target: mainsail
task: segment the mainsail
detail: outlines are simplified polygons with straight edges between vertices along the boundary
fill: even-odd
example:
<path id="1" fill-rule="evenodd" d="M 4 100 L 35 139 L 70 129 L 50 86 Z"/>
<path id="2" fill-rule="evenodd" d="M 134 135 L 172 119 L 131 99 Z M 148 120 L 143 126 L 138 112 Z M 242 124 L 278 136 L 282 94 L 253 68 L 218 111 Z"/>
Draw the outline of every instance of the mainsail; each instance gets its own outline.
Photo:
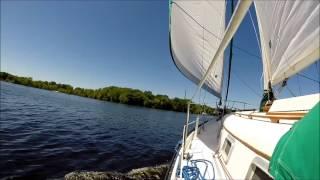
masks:
<path id="1" fill-rule="evenodd" d="M 270 1 L 254 0 L 258 22 L 261 42 L 264 71 L 264 85 L 266 90 L 268 87 L 268 83 L 275 85 L 294 75 L 318 60 L 320 56 L 319 43 L 320 26 L 319 25 L 319 6 L 320 2 L 317 0 L 300 0 Z"/>
<path id="2" fill-rule="evenodd" d="M 223 0 L 214 0 L 216 1 L 208 0 L 197 1 L 183 0 L 172 0 L 170 3 L 170 47 L 173 60 L 179 70 L 189 79 L 195 83 L 198 84 L 201 80 L 209 66 L 213 57 L 214 56 L 223 36 L 225 29 L 225 24 L 226 2 Z M 217 97 L 221 97 L 222 82 L 223 78 L 223 54 L 218 60 L 214 62 L 214 68 L 204 83 L 203 88 Z"/>

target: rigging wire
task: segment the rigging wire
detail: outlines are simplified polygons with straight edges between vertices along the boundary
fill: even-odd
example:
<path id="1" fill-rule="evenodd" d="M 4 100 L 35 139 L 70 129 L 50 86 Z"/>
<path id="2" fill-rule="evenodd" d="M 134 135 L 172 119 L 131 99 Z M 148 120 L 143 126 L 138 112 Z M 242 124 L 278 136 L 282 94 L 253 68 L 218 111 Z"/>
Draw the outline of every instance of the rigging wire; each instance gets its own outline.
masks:
<path id="1" fill-rule="evenodd" d="M 320 81 L 316 80 L 305 75 L 301 73 L 297 73 L 298 76 L 303 77 L 309 80 L 316 82 L 316 83 L 320 84 Z"/>
<path id="2" fill-rule="evenodd" d="M 316 73 L 318 77 L 319 80 L 320 78 L 320 62 L 319 64 L 320 61 L 319 60 L 315 62 Z M 320 92 L 320 87 L 318 87 L 318 88 Z"/>
<path id="3" fill-rule="evenodd" d="M 263 78 L 264 80 L 264 76 L 263 69 L 261 74 L 260 81 L 260 89 L 264 89 L 263 80 L 264 82 Z"/>
<path id="4" fill-rule="evenodd" d="M 281 83 L 283 83 L 282 86 L 286 86 L 287 89 L 292 96 L 296 97 L 296 96 L 293 92 L 289 87 L 287 84 L 287 81 L 289 77 L 288 77 Z M 298 79 L 298 76 L 300 76 L 315 82 L 319 84 L 320 84 L 320 82 L 309 77 L 301 73 L 301 71 L 296 73 Z M 294 68 L 289 66 L 291 65 L 288 62 L 288 58 L 286 54 L 283 56 L 285 56 L 285 60 L 284 62 L 292 69 Z M 299 84 L 299 88 L 300 94 L 301 96 L 300 86 Z M 278 41 L 280 39 L 279 35 L 278 37 Z"/>
<path id="5" fill-rule="evenodd" d="M 279 96 L 283 89 L 283 86 L 279 86 L 276 90 L 276 86 L 274 86 L 273 91 L 274 89 L 274 94 L 277 98 Z"/>
<path id="6" fill-rule="evenodd" d="M 206 28 L 200 23 L 191 15 L 184 9 L 178 4 L 174 2 L 171 2 L 174 4 L 180 9 L 197 24 L 202 28 L 203 28 L 203 31 L 207 31 L 207 32 L 215 37 L 220 40 L 223 38 L 221 38 Z M 255 54 L 240 47 L 236 45 L 233 45 L 234 49 L 236 49 L 248 55 L 257 59 L 261 60 L 261 56 Z M 250 9 L 249 12 L 249 16 L 255 33 L 258 44 L 259 50 L 260 50 L 260 54 L 262 54 L 262 52 L 259 39 L 258 36 L 257 29 L 255 26 L 252 15 Z M 301 73 L 297 73 L 297 75 L 304 78 L 317 83 L 320 84 L 320 81 L 309 77 Z M 253 92 L 260 97 L 253 89 L 248 87 L 249 89 L 253 90 Z M 316 66 L 320 63 L 316 62 Z M 261 78 L 262 79 L 263 77 L 263 72 Z M 317 69 L 319 73 L 319 69 L 317 67 Z M 237 78 L 239 78 L 238 75 Z"/>
<path id="7" fill-rule="evenodd" d="M 199 26 L 203 29 L 203 32 L 206 31 L 210 34 L 214 36 L 216 38 L 220 40 L 222 40 L 222 38 L 221 38 L 214 33 L 209 30 L 206 28 L 200 23 L 191 15 L 183 8 L 178 4 L 174 2 L 171 3 L 174 4 L 185 14 L 193 21 Z M 233 44 L 234 49 L 236 49 L 250 56 L 251 56 L 260 60 L 261 58 L 261 56 L 259 56 L 244 49 L 238 46 L 234 45 Z M 257 96 L 261 98 L 261 96 L 248 86 Z M 229 65 L 229 73 L 231 69 L 231 65 Z M 228 95 L 228 89 L 227 87 L 227 90 L 226 99 Z M 229 79 L 228 77 L 229 80 L 231 75 L 228 75 Z M 231 3 L 231 6 L 233 6 L 233 3 Z M 259 47 L 260 51 L 261 51 L 260 45 Z M 230 43 L 230 44 L 232 43 L 232 39 Z M 232 54 L 230 55 L 232 58 Z M 230 50 L 231 52 L 232 53 L 232 50 Z M 229 46 L 232 47 L 231 45 Z M 229 48 L 231 49 L 233 48 Z M 255 30 L 255 27 L 254 28 Z M 256 33 L 256 30 L 255 31 Z M 231 60 L 230 61 L 231 63 Z"/>
<path id="8" fill-rule="evenodd" d="M 174 4 L 180 9 L 181 9 L 183 13 L 184 13 L 193 21 L 207 32 L 212 35 L 216 38 L 220 40 L 222 40 L 222 38 L 217 35 L 206 28 L 200 23 L 191 15 L 183 8 L 178 4 L 176 2 L 172 2 L 172 4 Z M 261 58 L 261 56 L 257 55 L 242 48 L 236 45 L 234 45 L 234 48 L 239 50 L 248 55 L 256 58 L 260 60 Z"/>
<path id="9" fill-rule="evenodd" d="M 218 39 L 222 40 L 221 39 L 221 38 L 209 30 L 200 23 L 191 15 L 183 8 L 178 4 L 177 3 L 172 1 L 172 4 L 175 4 L 178 8 L 182 10 L 183 12 L 184 13 L 189 17 L 198 25 L 212 35 Z"/>
<path id="10" fill-rule="evenodd" d="M 291 89 L 290 89 L 288 85 L 286 85 L 287 90 L 289 91 L 292 96 L 296 97 L 296 96 Z"/>
<path id="11" fill-rule="evenodd" d="M 259 49 L 260 54 L 262 57 L 262 54 L 261 43 L 256 29 L 255 24 L 252 17 L 250 9 L 249 10 L 249 14 L 251 21 L 255 34 L 257 41 L 257 42 Z M 263 82 L 262 84 L 263 80 L 263 75 L 264 77 L 263 72 L 262 70 L 260 81 L 260 89 L 263 89 L 263 84 L 262 86 Z M 258 58 L 261 59 L 261 57 Z"/>
<path id="12" fill-rule="evenodd" d="M 263 97 L 252 88 L 244 81 L 239 77 L 240 76 L 236 74 L 234 70 L 233 72 L 235 73 L 235 77 L 236 77 L 249 89 L 256 95 L 261 98 Z"/>
<path id="13" fill-rule="evenodd" d="M 249 8 L 249 12 L 248 10 L 251 21 L 255 34 L 257 41 L 258 46 L 259 48 L 260 54 L 262 54 L 261 45 L 260 47 L 260 42 L 257 31 L 256 32 L 256 28 L 252 17 L 250 9 Z"/>
<path id="14" fill-rule="evenodd" d="M 261 60 L 261 56 L 259 56 L 242 48 L 238 47 L 240 46 L 234 45 L 234 49 L 236 49 L 244 53 L 249 56 L 253 57 L 259 60 Z"/>
<path id="15" fill-rule="evenodd" d="M 301 97 L 302 92 L 301 94 L 301 89 L 299 77 L 298 75 L 296 79 L 297 79 L 298 89 L 299 87 L 299 93 Z"/>
<path id="16" fill-rule="evenodd" d="M 203 31 L 207 31 L 208 33 L 212 35 L 216 38 L 220 40 L 222 40 L 222 38 L 221 38 L 212 32 L 210 31 L 202 25 L 191 15 L 184 9 L 178 4 L 174 2 L 171 2 L 174 4 L 180 9 L 197 24 L 202 28 L 203 28 Z M 240 47 L 236 45 L 233 45 L 234 49 L 236 49 L 250 56 L 258 59 L 261 60 L 261 56 L 255 54 Z M 261 55 L 262 53 L 262 52 L 258 35 L 250 10 L 249 11 L 249 15 L 251 20 L 258 44 L 260 52 Z M 300 73 L 296 73 L 298 74 L 296 75 L 304 78 L 317 83 L 320 84 L 320 81 L 309 77 L 304 74 Z M 238 77 L 240 76 L 235 76 L 245 85 L 253 92 L 258 96 L 261 97 L 258 93 L 249 86 L 243 80 Z M 316 68 L 319 75 L 320 67 L 318 69 L 317 66 L 318 65 L 320 66 L 318 62 L 316 62 Z M 287 87 L 288 91 L 294 96 L 295 96 L 291 90 Z M 261 76 L 261 82 L 263 77 L 263 72 Z M 279 88 L 279 91 L 282 91 L 282 88 Z M 300 90 L 300 94 L 301 94 L 301 90 L 299 89 Z"/>
<path id="17" fill-rule="evenodd" d="M 319 76 L 320 74 L 320 66 L 319 61 L 316 61 L 315 64 L 316 71 L 318 74 Z M 319 66 L 319 67 L 318 68 L 318 66 Z"/>
<path id="18" fill-rule="evenodd" d="M 301 73 L 297 73 L 296 75 L 298 87 L 299 89 L 299 94 L 302 95 L 300 80 L 299 76 L 305 78 L 314 82 L 320 84 L 320 82 L 305 75 Z M 292 96 L 296 97 L 296 96 L 293 92 L 288 86 L 286 82 L 285 85 L 283 85 L 278 88 L 276 93 L 278 94 L 276 95 L 280 95 L 282 90 L 285 88 L 283 87 L 286 87 L 288 91 Z"/>

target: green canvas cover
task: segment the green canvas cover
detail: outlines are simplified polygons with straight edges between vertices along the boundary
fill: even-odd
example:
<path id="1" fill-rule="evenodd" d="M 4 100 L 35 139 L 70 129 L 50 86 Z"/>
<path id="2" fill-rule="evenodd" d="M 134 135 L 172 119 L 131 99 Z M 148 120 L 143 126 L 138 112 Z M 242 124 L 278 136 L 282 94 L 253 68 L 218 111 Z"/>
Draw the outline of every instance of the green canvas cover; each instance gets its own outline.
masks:
<path id="1" fill-rule="evenodd" d="M 291 129 L 281 138 L 276 147 L 271 158 L 269 170 L 271 175 L 277 180 L 301 179 L 305 180 L 320 179 L 319 173 L 320 169 L 319 164 L 319 140 L 319 127 L 320 103 L 318 102 L 315 107 L 312 108 L 307 115 L 293 125 Z"/>

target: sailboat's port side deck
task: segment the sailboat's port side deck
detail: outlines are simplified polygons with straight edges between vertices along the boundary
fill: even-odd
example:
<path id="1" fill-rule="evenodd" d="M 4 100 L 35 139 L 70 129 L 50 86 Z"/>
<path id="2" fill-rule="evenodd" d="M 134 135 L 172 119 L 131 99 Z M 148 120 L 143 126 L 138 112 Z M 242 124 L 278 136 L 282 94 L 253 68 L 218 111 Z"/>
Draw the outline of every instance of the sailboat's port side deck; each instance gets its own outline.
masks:
<path id="1" fill-rule="evenodd" d="M 310 95 L 306 95 L 304 98 L 298 97 L 274 101 L 274 102 L 269 112 L 243 111 L 226 115 L 219 121 L 211 120 L 191 133 L 185 140 L 185 149 L 184 158 L 182 159 L 182 147 L 178 152 L 178 156 L 175 161 L 170 179 L 184 179 L 182 175 L 183 169 L 186 166 L 196 167 L 204 179 L 250 179 L 258 177 L 261 179 L 272 179 L 268 170 L 271 157 L 276 146 L 283 135 L 291 129 L 293 123 L 305 116 L 314 105 L 319 102 L 320 93 Z M 277 117 L 279 122 L 275 123 L 270 120 L 271 117 Z M 194 132 L 198 132 L 196 136 Z"/>
<path id="2" fill-rule="evenodd" d="M 195 161 L 198 161 L 196 165 L 199 169 L 202 176 L 206 179 L 250 179 L 255 168 L 258 167 L 268 176 L 268 164 L 273 151 L 280 137 L 289 130 L 291 126 L 290 124 L 272 123 L 269 121 L 265 121 L 250 119 L 232 114 L 230 115 L 226 115 L 222 120 L 217 122 L 213 120 L 208 122 L 201 128 L 199 128 L 197 137 L 192 132 L 189 136 L 187 141 L 190 141 L 185 153 L 191 159 L 183 159 L 181 168 Z M 171 179 L 175 179 L 176 177 L 174 172 L 181 172 L 176 170 L 179 166 L 179 162 L 177 160 L 172 174 Z M 221 133 L 219 137 L 217 135 L 221 128 Z M 181 150 L 177 159 L 181 158 Z M 201 162 L 205 159 L 207 163 Z M 268 147 L 264 145 L 268 143 Z M 241 166 L 239 166 L 239 162 L 241 162 Z"/>
<path id="3" fill-rule="evenodd" d="M 219 132 L 219 128 L 221 127 L 221 123 L 213 120 L 208 122 L 203 126 L 198 129 L 199 134 L 195 137 L 193 132 L 189 135 L 188 140 L 190 140 L 190 144 L 185 153 L 190 158 L 182 161 L 182 167 L 189 165 L 190 167 L 191 163 L 196 163 L 196 166 L 199 168 L 201 176 L 205 179 L 229 179 L 219 161 L 217 151 L 218 153 L 218 144 L 219 144 L 217 136 L 218 136 L 217 132 Z M 176 161 L 172 173 L 171 179 L 176 179 L 176 172 L 181 173 L 181 171 L 177 171 L 180 161 Z M 181 158 L 181 148 L 180 150 L 177 159 Z"/>

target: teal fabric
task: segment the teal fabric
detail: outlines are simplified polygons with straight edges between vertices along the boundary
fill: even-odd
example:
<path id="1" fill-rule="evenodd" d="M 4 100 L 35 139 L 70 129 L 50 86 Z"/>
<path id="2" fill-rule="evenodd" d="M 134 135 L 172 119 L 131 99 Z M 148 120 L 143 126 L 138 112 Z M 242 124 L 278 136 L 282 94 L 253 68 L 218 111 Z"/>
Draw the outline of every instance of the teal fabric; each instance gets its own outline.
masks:
<path id="1" fill-rule="evenodd" d="M 287 180 L 291 179 L 296 180 L 300 179 L 307 180 L 311 180 L 320 179 L 319 173 L 320 169 L 319 164 L 320 159 L 319 154 L 319 140 L 319 131 L 320 125 L 319 121 L 320 109 L 320 103 L 318 102 L 316 106 L 312 108 L 308 114 L 303 118 L 299 121 L 295 123 L 289 131 L 281 138 L 276 147 L 271 158 L 269 170 L 271 175 L 277 180 Z"/>

